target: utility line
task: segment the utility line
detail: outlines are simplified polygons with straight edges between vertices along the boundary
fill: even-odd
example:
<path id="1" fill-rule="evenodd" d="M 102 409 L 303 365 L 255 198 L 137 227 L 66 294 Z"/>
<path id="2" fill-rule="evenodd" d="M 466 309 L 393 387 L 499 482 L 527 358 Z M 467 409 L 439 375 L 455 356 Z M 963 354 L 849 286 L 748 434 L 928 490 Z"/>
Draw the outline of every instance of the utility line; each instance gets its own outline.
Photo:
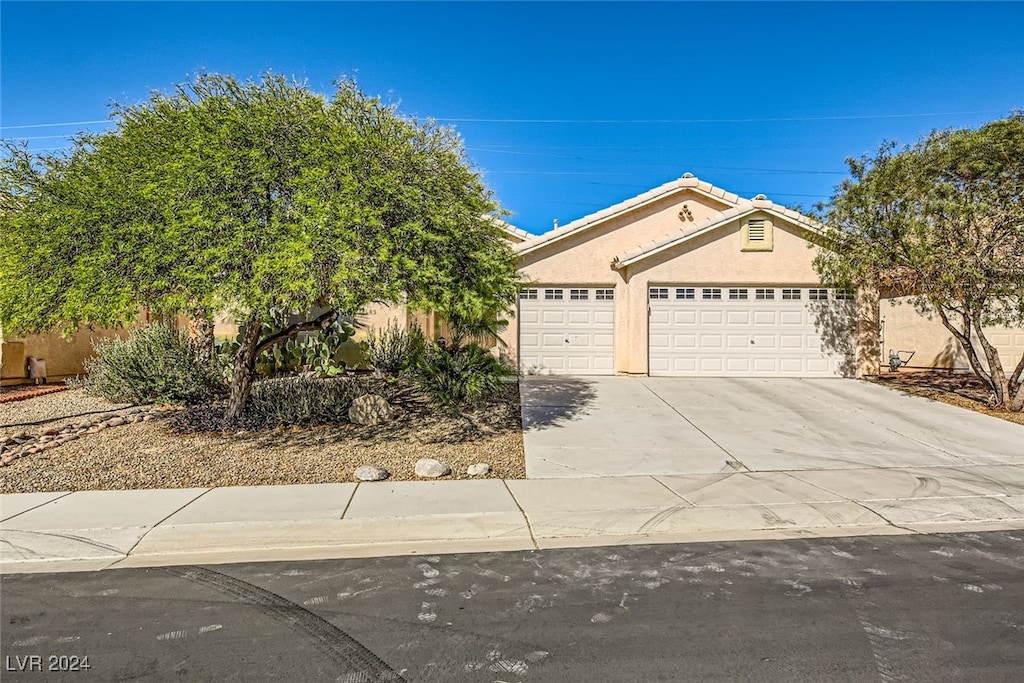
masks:
<path id="1" fill-rule="evenodd" d="M 741 118 L 727 119 L 575 119 L 519 119 L 452 117 L 429 117 L 436 121 L 485 123 L 550 124 L 688 124 L 798 122 L 859 120 L 908 118 L 919 118 L 945 116 L 984 115 L 1004 113 L 1000 110 L 893 114 L 828 116 L 814 117 Z M 77 125 L 109 124 L 115 122 L 109 119 L 55 123 L 25 124 L 0 126 L 0 130 L 31 128 L 55 127 Z"/>
<path id="2" fill-rule="evenodd" d="M 829 116 L 813 117 L 744 118 L 726 119 L 593 119 L 589 120 L 579 119 L 514 119 L 447 117 L 430 117 L 440 122 L 490 123 L 539 124 L 690 124 L 798 122 L 864 120 L 974 115 L 1001 113 L 994 111 L 966 111 L 962 112 L 950 112 L 897 114 Z"/>
<path id="3" fill-rule="evenodd" d="M 82 125 L 105 124 L 114 123 L 112 120 L 103 120 L 83 121 L 56 123 L 29 124 L 0 126 L 0 129 L 4 130 L 13 129 L 36 128 L 57 127 L 77 125 Z"/>

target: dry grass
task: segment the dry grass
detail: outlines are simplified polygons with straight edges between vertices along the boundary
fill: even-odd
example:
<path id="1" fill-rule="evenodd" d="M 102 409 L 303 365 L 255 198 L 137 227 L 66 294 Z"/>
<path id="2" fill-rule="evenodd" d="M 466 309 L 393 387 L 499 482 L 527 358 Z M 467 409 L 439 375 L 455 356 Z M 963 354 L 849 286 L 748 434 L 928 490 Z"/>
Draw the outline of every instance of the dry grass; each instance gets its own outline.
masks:
<path id="1" fill-rule="evenodd" d="M 978 378 L 971 374 L 942 371 L 920 371 L 913 372 L 886 373 L 873 380 L 882 385 L 952 405 L 1024 425 L 1024 413 L 991 408 L 988 403 L 991 393 Z"/>

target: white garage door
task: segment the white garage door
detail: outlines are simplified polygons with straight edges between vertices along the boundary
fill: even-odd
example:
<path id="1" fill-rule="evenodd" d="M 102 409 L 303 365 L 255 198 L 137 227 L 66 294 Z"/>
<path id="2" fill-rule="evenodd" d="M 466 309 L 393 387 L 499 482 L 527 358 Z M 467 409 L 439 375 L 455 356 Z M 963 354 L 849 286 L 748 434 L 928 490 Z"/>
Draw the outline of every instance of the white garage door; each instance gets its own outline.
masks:
<path id="1" fill-rule="evenodd" d="M 850 373 L 852 360 L 851 326 L 854 310 L 849 292 L 795 286 L 757 287 L 740 285 L 715 287 L 669 285 L 650 287 L 649 363 L 651 376 L 721 376 L 830 377 Z"/>
<path id="2" fill-rule="evenodd" d="M 519 303 L 519 351 L 521 371 L 526 374 L 554 374 L 609 375 L 614 373 L 613 338 L 614 312 L 614 288 L 538 286 L 522 290 Z"/>

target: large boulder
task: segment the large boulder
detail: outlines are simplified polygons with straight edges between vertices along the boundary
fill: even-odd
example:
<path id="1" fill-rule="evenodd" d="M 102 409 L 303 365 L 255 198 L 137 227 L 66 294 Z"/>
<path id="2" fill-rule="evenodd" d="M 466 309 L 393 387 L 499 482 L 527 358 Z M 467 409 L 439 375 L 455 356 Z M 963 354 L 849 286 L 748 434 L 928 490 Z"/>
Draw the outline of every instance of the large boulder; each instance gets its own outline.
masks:
<path id="1" fill-rule="evenodd" d="M 394 416 L 394 410 L 384 398 L 375 394 L 367 394 L 354 399 L 348 413 L 349 421 L 355 424 L 373 426 L 392 420 Z"/>
<path id="2" fill-rule="evenodd" d="M 417 461 L 415 467 L 415 475 L 422 478 L 436 478 L 444 476 L 451 472 L 451 468 L 447 465 L 435 459 L 424 458 Z"/>

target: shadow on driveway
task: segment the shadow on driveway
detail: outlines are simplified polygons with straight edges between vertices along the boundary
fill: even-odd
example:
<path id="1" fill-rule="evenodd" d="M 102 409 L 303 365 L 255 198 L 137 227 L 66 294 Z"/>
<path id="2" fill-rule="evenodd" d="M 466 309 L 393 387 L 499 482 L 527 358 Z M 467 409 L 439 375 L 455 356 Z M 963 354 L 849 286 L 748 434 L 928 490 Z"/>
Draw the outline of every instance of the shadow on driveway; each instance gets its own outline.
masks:
<path id="1" fill-rule="evenodd" d="M 585 412 L 586 408 L 593 403 L 596 393 L 592 382 L 580 377 L 529 376 L 521 378 L 520 387 L 522 410 L 522 425 L 524 430 L 533 430 L 559 426 Z"/>

